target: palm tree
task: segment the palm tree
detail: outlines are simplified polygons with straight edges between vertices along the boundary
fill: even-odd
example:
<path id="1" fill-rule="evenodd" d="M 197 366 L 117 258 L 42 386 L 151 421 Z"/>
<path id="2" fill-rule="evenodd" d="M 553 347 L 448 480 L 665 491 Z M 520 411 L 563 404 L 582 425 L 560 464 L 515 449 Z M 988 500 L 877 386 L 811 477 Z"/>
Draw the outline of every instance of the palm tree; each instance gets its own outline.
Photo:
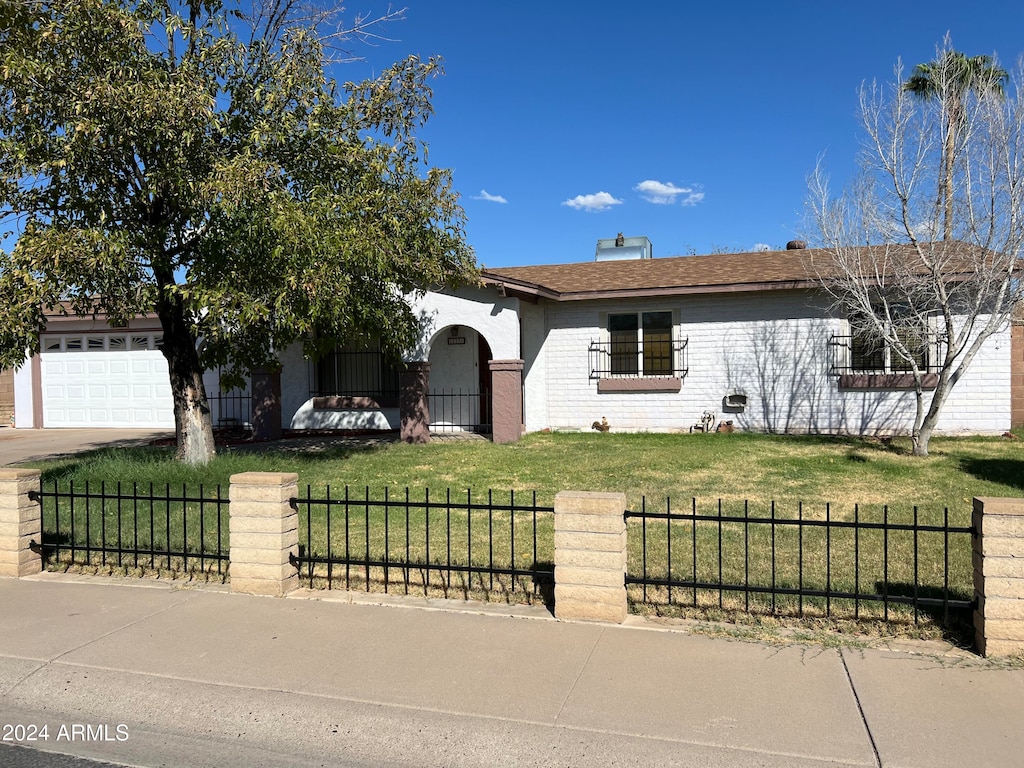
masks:
<path id="1" fill-rule="evenodd" d="M 944 206 L 943 240 L 952 239 L 953 203 L 953 179 L 957 137 L 965 119 L 965 101 L 968 94 L 1004 96 L 1003 85 L 1009 74 L 997 65 L 992 57 L 984 55 L 971 57 L 945 47 L 935 61 L 916 65 L 911 76 L 902 84 L 904 90 L 925 100 L 939 99 L 944 123 L 945 137 L 940 170 L 939 202 Z"/>

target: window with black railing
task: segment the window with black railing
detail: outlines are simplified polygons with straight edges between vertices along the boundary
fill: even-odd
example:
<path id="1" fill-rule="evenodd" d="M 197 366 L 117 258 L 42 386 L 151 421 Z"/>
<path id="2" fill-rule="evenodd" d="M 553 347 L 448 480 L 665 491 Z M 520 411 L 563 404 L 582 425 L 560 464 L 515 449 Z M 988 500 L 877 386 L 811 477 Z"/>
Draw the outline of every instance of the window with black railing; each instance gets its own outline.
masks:
<path id="1" fill-rule="evenodd" d="M 886 376 L 895 381 L 911 377 L 915 369 L 922 374 L 934 374 L 940 356 L 939 341 L 929 316 L 902 302 L 891 301 L 872 308 L 871 313 L 853 313 L 849 319 L 849 333 L 832 336 L 830 340 L 831 366 L 832 373 L 843 376 L 873 377 L 872 381 L 879 382 Z M 885 333 L 880 330 L 879 323 L 884 323 Z"/>
<path id="2" fill-rule="evenodd" d="M 686 339 L 673 338 L 672 312 L 666 311 L 616 314 L 608 315 L 607 340 L 591 341 L 589 351 L 591 379 L 616 378 L 673 377 L 680 378 L 687 373 L 685 361 Z"/>
<path id="3" fill-rule="evenodd" d="M 850 340 L 851 356 L 851 370 L 867 372 L 911 372 L 915 364 L 919 370 L 927 370 L 929 365 L 929 344 L 927 335 L 917 330 L 906 330 L 896 333 L 901 346 L 910 356 L 905 356 L 899 349 L 869 334 L 851 334 Z"/>
<path id="4" fill-rule="evenodd" d="M 829 339 L 830 357 L 830 369 L 833 374 L 890 375 L 912 374 L 915 366 L 923 374 L 937 373 L 940 344 L 935 334 L 916 330 L 907 330 L 898 334 L 899 347 L 866 333 L 832 334 Z"/>
<path id="5" fill-rule="evenodd" d="M 389 402 L 397 403 L 399 391 L 399 373 L 400 363 L 390 360 L 382 351 L 378 343 L 367 346 L 341 346 L 310 364 L 310 397 L 372 398 L 382 404 Z"/>

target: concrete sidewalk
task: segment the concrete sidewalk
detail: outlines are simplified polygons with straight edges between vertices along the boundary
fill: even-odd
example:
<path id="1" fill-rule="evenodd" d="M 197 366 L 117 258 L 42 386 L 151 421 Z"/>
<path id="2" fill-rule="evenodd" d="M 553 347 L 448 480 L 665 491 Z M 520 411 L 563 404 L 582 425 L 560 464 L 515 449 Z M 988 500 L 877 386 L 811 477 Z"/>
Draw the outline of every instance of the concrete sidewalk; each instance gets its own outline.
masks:
<path id="1" fill-rule="evenodd" d="M 432 610 L 416 599 L 385 606 L 354 603 L 343 592 L 336 600 L 246 597 L 214 589 L 182 589 L 155 581 L 81 581 L 45 574 L 32 579 L 0 580 L 0 724 L 48 725 L 49 740 L 29 746 L 131 765 L 247 766 L 368 765 L 377 766 L 825 766 L 1018 766 L 1024 764 L 1024 671 L 965 657 L 797 646 L 773 647 L 657 629 L 637 618 L 625 626 L 558 622 L 539 609 Z M 71 724 L 94 726 L 88 737 L 69 741 Z"/>

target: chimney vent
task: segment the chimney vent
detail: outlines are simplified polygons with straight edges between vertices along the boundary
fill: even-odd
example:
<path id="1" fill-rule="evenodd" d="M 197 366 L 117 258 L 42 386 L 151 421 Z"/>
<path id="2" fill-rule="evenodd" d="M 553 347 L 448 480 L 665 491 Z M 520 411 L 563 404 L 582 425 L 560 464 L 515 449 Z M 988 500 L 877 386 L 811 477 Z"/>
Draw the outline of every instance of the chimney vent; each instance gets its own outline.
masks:
<path id="1" fill-rule="evenodd" d="M 646 237 L 625 237 L 622 233 L 618 233 L 617 238 L 598 239 L 595 257 L 597 261 L 616 261 L 649 259 L 653 258 L 653 249 L 650 240 Z"/>

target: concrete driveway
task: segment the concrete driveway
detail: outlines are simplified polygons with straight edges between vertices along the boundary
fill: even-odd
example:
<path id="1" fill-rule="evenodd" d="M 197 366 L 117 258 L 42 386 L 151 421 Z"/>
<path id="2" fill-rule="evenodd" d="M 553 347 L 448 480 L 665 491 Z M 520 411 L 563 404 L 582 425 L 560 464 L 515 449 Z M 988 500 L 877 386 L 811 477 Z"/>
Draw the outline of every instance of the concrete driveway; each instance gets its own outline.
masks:
<path id="1" fill-rule="evenodd" d="M 0 466 L 37 461 L 105 447 L 144 445 L 157 438 L 173 437 L 173 431 L 144 429 L 19 429 L 4 427 L 0 429 Z"/>

